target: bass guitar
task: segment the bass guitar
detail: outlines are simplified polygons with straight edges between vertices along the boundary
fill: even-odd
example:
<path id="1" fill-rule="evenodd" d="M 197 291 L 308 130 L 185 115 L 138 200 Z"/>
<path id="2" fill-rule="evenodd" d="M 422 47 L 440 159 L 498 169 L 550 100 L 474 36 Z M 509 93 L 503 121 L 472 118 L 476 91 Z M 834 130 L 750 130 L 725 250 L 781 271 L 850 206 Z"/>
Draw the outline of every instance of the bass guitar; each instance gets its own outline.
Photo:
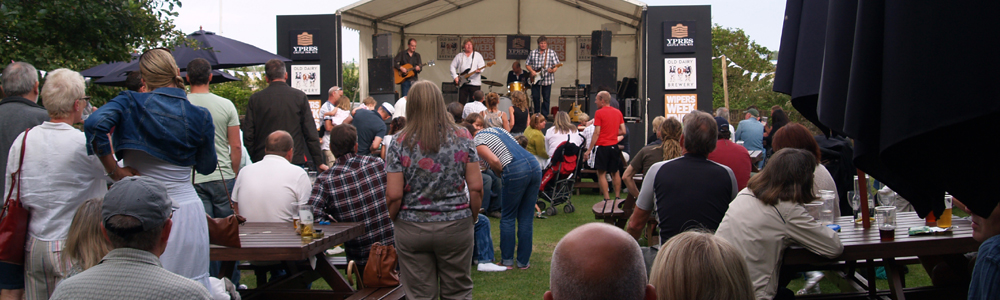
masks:
<path id="1" fill-rule="evenodd" d="M 537 83 L 541 79 L 544 74 L 548 74 L 548 73 L 547 69 L 543 69 L 538 72 L 534 76 L 529 79 L 529 84 L 535 85 L 533 84 Z M 563 63 L 559 63 L 552 67 L 557 68 L 563 66 Z"/>
<path id="2" fill-rule="evenodd" d="M 482 70 L 488 67 L 490 67 L 496 64 L 496 61 L 491 61 L 484 66 L 475 70 L 467 69 L 461 73 L 458 77 L 458 83 L 456 84 L 456 88 L 460 88 L 469 83 L 469 77 L 470 77 L 477 72 Z"/>
<path id="3" fill-rule="evenodd" d="M 411 64 L 405 64 L 399 67 L 405 68 L 408 71 L 405 73 L 403 73 L 397 68 L 394 69 L 394 76 L 396 84 L 400 84 L 407 79 L 412 77 L 416 75 L 414 68 Z M 419 65 L 422 67 L 425 66 L 434 66 L 436 61 L 433 60 Z"/>

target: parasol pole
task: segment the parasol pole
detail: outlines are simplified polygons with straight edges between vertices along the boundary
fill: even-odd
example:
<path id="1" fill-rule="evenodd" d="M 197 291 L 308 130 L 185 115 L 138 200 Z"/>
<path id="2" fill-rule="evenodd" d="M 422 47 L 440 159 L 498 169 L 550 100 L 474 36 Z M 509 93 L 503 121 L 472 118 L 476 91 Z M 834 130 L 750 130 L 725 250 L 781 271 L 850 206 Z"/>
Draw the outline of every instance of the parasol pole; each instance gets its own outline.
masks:
<path id="1" fill-rule="evenodd" d="M 729 109 L 728 87 L 727 76 L 727 59 L 725 55 L 721 55 L 721 61 L 722 75 L 723 87 L 724 95 L 725 107 L 728 112 Z"/>

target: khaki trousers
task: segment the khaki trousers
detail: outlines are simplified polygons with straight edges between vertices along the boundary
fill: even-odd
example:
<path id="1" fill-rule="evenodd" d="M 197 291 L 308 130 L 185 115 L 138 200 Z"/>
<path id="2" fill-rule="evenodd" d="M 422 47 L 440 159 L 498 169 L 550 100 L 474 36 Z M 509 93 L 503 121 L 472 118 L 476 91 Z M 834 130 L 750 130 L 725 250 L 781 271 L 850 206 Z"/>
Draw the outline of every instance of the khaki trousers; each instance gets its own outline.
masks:
<path id="1" fill-rule="evenodd" d="M 400 281 L 408 299 L 472 299 L 473 282 L 471 278 L 471 265 L 474 243 L 474 223 L 477 218 L 466 218 L 462 220 L 438 222 L 409 222 L 400 220 L 394 221 L 394 235 L 400 269 Z"/>

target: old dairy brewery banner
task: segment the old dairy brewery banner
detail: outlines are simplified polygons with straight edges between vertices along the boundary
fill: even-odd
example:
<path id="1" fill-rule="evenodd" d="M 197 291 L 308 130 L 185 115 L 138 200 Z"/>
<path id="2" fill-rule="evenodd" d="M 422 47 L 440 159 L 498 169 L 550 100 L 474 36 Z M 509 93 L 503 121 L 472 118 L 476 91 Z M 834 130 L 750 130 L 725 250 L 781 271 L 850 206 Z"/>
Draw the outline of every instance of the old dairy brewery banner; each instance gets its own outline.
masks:
<path id="1" fill-rule="evenodd" d="M 668 118 L 673 117 L 682 120 L 684 116 L 692 111 L 697 110 L 697 94 L 665 94 L 665 112 L 664 117 Z"/>

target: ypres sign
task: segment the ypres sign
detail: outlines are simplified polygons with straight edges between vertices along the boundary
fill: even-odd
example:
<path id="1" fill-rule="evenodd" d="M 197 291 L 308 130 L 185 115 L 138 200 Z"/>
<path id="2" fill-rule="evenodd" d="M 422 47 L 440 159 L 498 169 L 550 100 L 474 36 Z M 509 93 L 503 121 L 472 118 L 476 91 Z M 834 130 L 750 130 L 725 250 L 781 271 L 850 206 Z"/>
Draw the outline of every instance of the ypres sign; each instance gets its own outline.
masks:
<path id="1" fill-rule="evenodd" d="M 295 60 L 319 60 L 320 58 L 319 36 L 320 30 L 292 30 L 290 34 L 291 55 L 290 59 Z"/>
<path id="2" fill-rule="evenodd" d="M 663 24 L 663 53 L 690 53 L 695 52 L 695 39 L 696 33 L 694 21 L 665 21 Z"/>
<path id="3" fill-rule="evenodd" d="M 531 43 L 530 36 L 524 35 L 508 35 L 507 40 L 506 59 L 527 59 L 529 55 L 531 50 L 530 45 Z"/>

